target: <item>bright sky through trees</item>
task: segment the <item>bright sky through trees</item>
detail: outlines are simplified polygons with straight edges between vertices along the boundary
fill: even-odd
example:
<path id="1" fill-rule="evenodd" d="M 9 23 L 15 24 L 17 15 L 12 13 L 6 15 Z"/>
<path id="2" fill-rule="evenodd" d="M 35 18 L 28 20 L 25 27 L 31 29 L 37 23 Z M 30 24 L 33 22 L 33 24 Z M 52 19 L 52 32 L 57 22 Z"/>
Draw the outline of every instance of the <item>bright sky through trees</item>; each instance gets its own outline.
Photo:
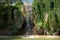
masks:
<path id="1" fill-rule="evenodd" d="M 28 2 L 32 3 L 34 1 L 32 0 L 27 0 Z M 25 0 L 23 0 L 23 2 L 27 1 Z"/>

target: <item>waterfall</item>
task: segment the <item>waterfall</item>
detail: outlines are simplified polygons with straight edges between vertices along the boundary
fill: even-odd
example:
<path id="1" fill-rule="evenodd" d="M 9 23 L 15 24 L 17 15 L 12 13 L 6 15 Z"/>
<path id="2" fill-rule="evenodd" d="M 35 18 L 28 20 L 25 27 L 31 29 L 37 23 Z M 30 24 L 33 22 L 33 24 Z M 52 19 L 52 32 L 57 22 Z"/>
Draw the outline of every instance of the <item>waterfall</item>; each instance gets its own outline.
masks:
<path id="1" fill-rule="evenodd" d="M 33 23 L 32 19 L 33 19 L 32 13 L 32 9 L 30 4 L 29 3 L 25 3 L 25 8 L 26 14 L 25 19 L 26 17 L 26 24 L 25 28 L 26 26 L 25 30 L 25 34 L 28 35 L 32 35 L 32 33 Z"/>

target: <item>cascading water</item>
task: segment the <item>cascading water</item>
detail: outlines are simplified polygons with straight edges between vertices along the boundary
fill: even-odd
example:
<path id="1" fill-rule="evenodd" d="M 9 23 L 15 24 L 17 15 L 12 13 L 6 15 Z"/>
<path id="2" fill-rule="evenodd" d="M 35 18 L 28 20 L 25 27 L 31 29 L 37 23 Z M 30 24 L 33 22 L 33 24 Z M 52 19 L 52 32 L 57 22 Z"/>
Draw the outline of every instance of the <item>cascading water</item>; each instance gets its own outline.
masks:
<path id="1" fill-rule="evenodd" d="M 26 22 L 25 31 L 25 35 L 32 35 L 32 33 L 33 23 L 32 19 L 33 19 L 31 7 L 32 6 L 28 3 L 26 3 L 25 8 L 26 14 L 25 18 L 26 16 Z"/>

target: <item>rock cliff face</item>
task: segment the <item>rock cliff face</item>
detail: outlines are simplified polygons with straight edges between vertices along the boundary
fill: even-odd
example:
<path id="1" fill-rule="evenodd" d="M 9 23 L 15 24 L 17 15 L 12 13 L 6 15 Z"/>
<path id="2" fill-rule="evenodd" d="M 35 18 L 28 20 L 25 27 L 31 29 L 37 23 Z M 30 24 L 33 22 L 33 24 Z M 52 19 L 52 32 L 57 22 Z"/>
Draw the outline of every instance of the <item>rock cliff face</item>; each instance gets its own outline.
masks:
<path id="1" fill-rule="evenodd" d="M 4 9 L 1 9 L 5 11 L 1 11 L 1 12 L 0 16 L 1 14 L 0 19 L 0 35 L 5 35 L 3 34 L 7 35 L 9 34 L 10 35 L 14 34 L 13 33 L 17 32 L 17 30 L 21 28 L 23 23 L 23 19 L 24 19 L 22 14 L 20 10 L 18 8 L 10 6 L 10 8 L 8 7 L 2 8 Z"/>

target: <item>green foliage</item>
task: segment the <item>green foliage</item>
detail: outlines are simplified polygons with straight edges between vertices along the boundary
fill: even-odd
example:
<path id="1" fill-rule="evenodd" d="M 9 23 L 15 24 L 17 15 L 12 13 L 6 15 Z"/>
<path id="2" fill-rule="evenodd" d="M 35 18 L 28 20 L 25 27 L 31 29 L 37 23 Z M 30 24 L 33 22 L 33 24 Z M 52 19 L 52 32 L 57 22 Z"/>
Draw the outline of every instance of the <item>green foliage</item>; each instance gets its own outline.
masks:
<path id="1" fill-rule="evenodd" d="M 34 0 L 33 5 L 33 9 L 32 9 L 35 16 L 36 14 L 36 23 L 39 22 L 37 23 L 41 22 L 42 24 L 43 20 L 43 14 L 42 14 L 44 10 L 43 7 L 44 6 L 46 6 L 41 2 L 43 1 L 37 0 L 39 1 L 35 0 Z"/>
<path id="2" fill-rule="evenodd" d="M 3 0 L 3 2 L 2 1 L 0 1 L 0 29 L 3 29 L 3 28 L 9 28 L 7 29 L 8 32 L 8 29 L 10 30 L 11 27 L 12 27 L 12 31 L 16 32 L 18 30 L 18 27 L 22 25 L 22 22 L 23 21 L 22 18 L 23 18 L 23 16 L 21 10 L 20 10 L 22 7 L 19 6 L 23 5 L 23 3 L 22 0 L 17 0 L 16 2 L 14 2 L 15 3 L 15 6 L 12 5 L 12 0 L 6 0 L 5 1 Z M 15 0 L 13 0 L 13 1 L 15 1 Z M 10 31 L 9 32 L 10 32 Z"/>
<path id="3" fill-rule="evenodd" d="M 19 8 L 20 10 L 23 6 L 23 4 L 22 0 L 18 0 L 15 2 L 15 6 Z"/>
<path id="4" fill-rule="evenodd" d="M 33 2 L 32 11 L 33 9 L 33 14 L 35 15 L 36 19 L 36 24 L 35 25 L 40 27 L 41 26 L 47 28 L 48 31 L 52 33 L 57 32 L 58 28 L 59 30 L 60 28 L 57 27 L 60 27 L 59 25 L 60 23 L 60 17 L 59 19 L 60 15 L 59 12 L 60 14 L 59 9 L 60 11 L 60 0 L 37 0 L 39 1 L 35 0 Z M 46 14 L 48 14 L 47 19 L 46 21 L 48 22 L 45 22 L 46 16 L 45 18 Z"/>

